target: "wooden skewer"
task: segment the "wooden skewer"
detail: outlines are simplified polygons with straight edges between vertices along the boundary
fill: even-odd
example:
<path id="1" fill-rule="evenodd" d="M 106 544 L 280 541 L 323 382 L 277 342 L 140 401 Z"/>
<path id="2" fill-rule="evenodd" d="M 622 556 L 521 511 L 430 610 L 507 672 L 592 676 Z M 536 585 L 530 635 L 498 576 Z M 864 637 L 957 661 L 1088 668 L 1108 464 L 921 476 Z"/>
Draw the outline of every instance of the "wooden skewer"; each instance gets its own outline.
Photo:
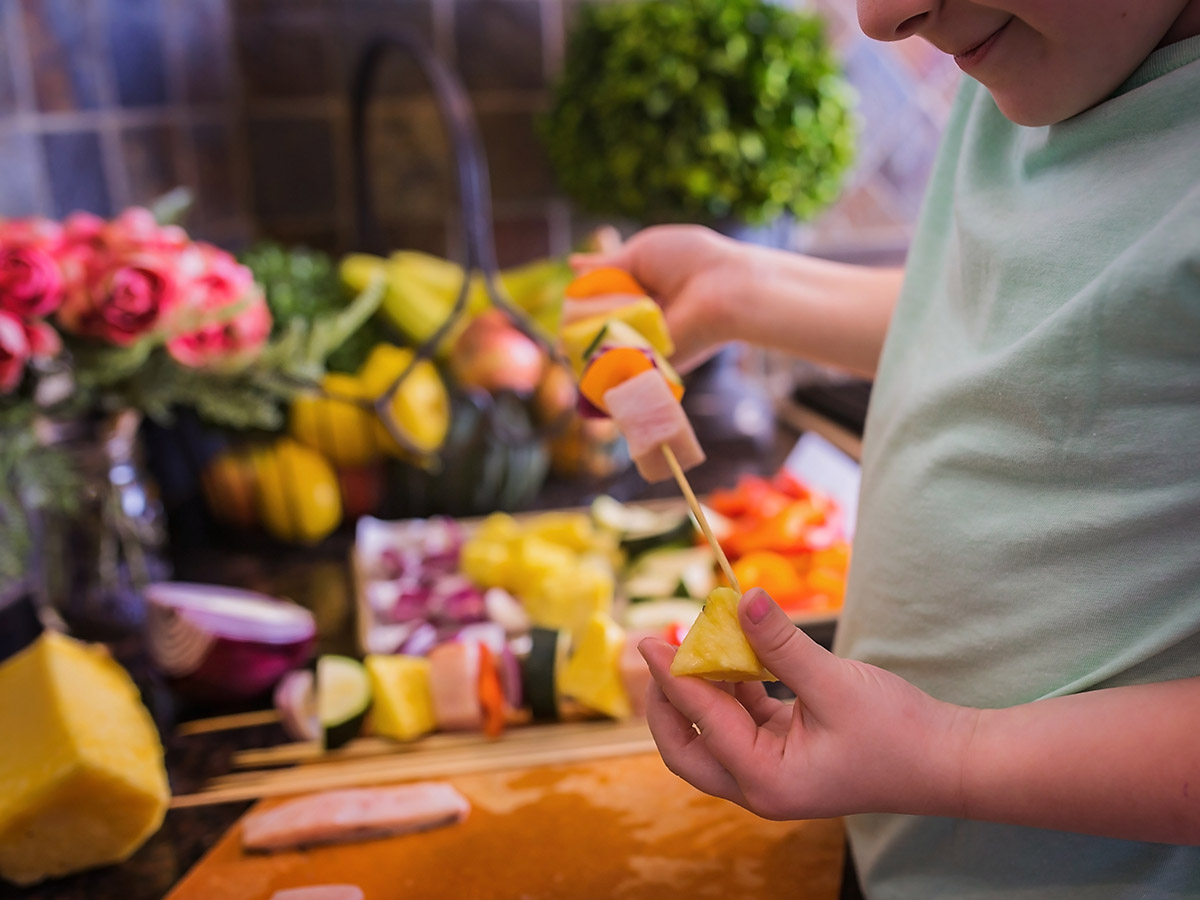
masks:
<path id="1" fill-rule="evenodd" d="M 176 736 L 188 736 L 262 725 L 273 724 L 279 721 L 279 713 L 274 710 L 260 710 L 201 719 L 182 723 L 176 727 Z"/>
<path id="2" fill-rule="evenodd" d="M 170 808 L 184 808 L 304 793 L 328 789 L 379 784 L 433 777 L 443 778 L 463 774 L 542 765 L 566 764 L 654 751 L 655 744 L 643 720 L 598 727 L 595 735 L 580 734 L 570 739 L 534 745 L 507 746 L 504 741 L 488 742 L 473 750 L 466 748 L 453 753 L 426 753 L 396 756 L 375 760 L 350 760 L 319 766 L 309 766 L 299 769 L 246 774 L 241 777 L 218 779 L 196 794 L 175 796 Z"/>
<path id="3" fill-rule="evenodd" d="M 663 443 L 661 450 L 701 529 L 712 548 L 721 567 L 730 582 L 731 587 L 740 595 L 740 585 L 724 552 L 714 535 L 698 500 L 687 479 L 671 447 Z"/>

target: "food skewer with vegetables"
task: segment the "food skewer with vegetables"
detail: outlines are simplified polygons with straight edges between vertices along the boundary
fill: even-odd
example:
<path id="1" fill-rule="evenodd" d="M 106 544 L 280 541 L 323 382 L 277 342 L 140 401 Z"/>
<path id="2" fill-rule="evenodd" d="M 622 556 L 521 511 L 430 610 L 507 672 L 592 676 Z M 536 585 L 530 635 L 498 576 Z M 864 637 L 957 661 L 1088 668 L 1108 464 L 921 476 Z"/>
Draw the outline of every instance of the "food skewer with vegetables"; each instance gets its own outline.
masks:
<path id="1" fill-rule="evenodd" d="M 640 474 L 651 483 L 674 477 L 732 587 L 715 589 L 706 600 L 705 610 L 686 635 L 672 666 L 673 674 L 690 674 L 715 680 L 732 681 L 774 679 L 760 664 L 741 631 L 735 612 L 741 595 L 739 582 L 684 473 L 704 461 L 705 456 L 681 403 L 683 384 L 666 359 L 674 349 L 660 309 L 649 297 L 630 297 L 624 306 L 616 301 L 621 294 L 643 293 L 630 275 L 622 270 L 600 268 L 583 274 L 567 287 L 569 321 L 571 302 L 604 311 L 572 322 L 564 330 L 564 344 L 580 378 L 581 412 L 611 417 L 628 442 L 632 458 Z"/>

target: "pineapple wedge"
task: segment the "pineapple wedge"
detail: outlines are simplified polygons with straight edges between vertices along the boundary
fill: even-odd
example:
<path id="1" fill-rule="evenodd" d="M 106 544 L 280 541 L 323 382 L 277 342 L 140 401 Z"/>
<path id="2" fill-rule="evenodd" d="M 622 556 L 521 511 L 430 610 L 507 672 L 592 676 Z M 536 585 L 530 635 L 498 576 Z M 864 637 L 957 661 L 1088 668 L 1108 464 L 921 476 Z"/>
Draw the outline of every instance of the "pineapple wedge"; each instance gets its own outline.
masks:
<path id="1" fill-rule="evenodd" d="M 563 693 L 590 709 L 616 719 L 629 718 L 632 714 L 632 706 L 621 677 L 619 662 L 625 643 L 625 631 L 605 612 L 593 612 L 574 640 L 575 647 L 559 679 L 559 686 Z"/>
<path id="2" fill-rule="evenodd" d="M 430 663 L 427 658 L 403 655 L 369 655 L 363 660 L 371 683 L 373 702 L 371 717 L 372 730 L 376 734 L 402 741 L 411 740 L 433 731 L 436 726 L 430 682 Z"/>
<path id="3" fill-rule="evenodd" d="M 740 595 L 729 587 L 718 587 L 709 594 L 703 609 L 681 643 L 671 664 L 670 671 L 674 676 L 691 675 L 714 681 L 732 682 L 753 681 L 774 681 L 779 680 L 764 668 L 751 647 L 740 626 L 737 613 Z"/>

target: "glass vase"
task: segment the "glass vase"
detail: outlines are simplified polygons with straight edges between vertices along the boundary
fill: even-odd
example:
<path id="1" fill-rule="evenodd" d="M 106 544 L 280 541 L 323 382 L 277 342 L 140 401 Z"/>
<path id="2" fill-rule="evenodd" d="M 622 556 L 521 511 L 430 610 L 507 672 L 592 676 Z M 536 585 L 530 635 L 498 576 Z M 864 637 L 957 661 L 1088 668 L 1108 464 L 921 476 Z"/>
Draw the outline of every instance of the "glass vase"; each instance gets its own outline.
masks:
<path id="1" fill-rule="evenodd" d="M 34 503 L 31 518 L 34 531 L 34 580 L 43 610 L 59 620 L 67 632 L 83 640 L 115 642 L 139 633 L 145 621 L 143 590 L 148 583 L 168 577 L 165 518 L 159 496 L 145 466 L 138 437 L 141 420 L 139 412 L 128 410 L 67 420 L 42 420 L 36 425 L 39 442 L 49 452 L 62 453 L 72 494 L 66 502 Z"/>

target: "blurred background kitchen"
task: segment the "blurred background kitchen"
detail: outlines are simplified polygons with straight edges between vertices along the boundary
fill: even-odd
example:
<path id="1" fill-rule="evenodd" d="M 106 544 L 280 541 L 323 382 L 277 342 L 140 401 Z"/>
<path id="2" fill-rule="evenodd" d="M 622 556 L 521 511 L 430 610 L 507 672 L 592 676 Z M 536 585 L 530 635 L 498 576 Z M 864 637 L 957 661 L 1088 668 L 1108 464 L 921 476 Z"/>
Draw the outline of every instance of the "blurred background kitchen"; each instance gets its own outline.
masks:
<path id="1" fill-rule="evenodd" d="M 235 249 L 264 236 L 338 252 L 353 249 L 355 239 L 349 130 L 349 77 L 366 42 L 383 28 L 414 28 L 459 74 L 474 103 L 491 170 L 497 250 L 503 265 L 567 251 L 595 225 L 558 190 L 535 121 L 548 107 L 550 86 L 563 67 L 566 38 L 578 4 L 561 0 L 0 0 L 0 216 L 63 215 L 80 208 L 106 216 L 185 184 L 193 190 L 196 203 L 186 223 L 192 235 Z M 794 245 L 834 258 L 896 260 L 904 252 L 958 73 L 950 61 L 919 41 L 883 46 L 860 35 L 850 0 L 822 0 L 797 6 L 820 11 L 858 97 L 862 126 L 854 168 L 839 201 L 815 222 L 795 230 Z M 416 69 L 396 60 L 388 64 L 380 94 L 373 104 L 369 159 L 387 243 L 442 254 L 456 252 L 457 231 L 446 144 L 432 100 Z"/>

